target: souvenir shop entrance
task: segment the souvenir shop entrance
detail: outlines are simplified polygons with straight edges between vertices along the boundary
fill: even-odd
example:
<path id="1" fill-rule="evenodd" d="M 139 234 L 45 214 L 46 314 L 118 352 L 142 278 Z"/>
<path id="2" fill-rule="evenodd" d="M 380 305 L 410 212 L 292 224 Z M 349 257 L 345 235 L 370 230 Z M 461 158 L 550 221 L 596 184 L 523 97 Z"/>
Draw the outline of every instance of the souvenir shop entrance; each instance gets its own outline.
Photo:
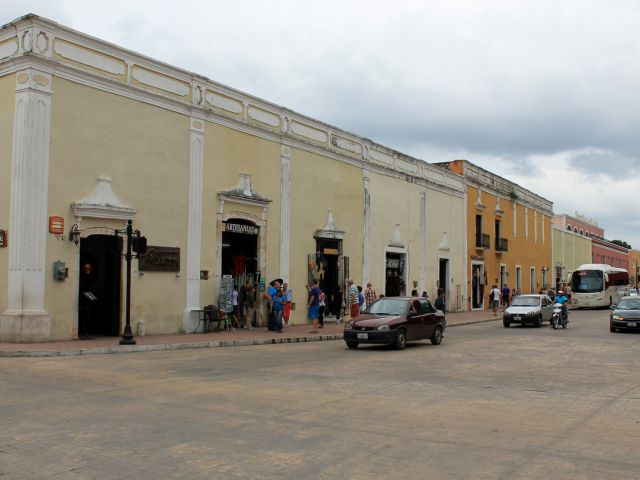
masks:
<path id="1" fill-rule="evenodd" d="M 402 253 L 395 253 L 387 252 L 385 259 L 385 296 L 402 296 L 406 295 L 406 254 Z"/>
<path id="2" fill-rule="evenodd" d="M 224 228 L 222 235 L 221 276 L 232 276 L 235 288 L 239 289 L 243 285 L 247 283 L 254 285 L 259 281 L 258 274 L 258 260 L 257 256 L 259 227 L 249 221 L 237 218 L 233 218 L 223 222 Z"/>

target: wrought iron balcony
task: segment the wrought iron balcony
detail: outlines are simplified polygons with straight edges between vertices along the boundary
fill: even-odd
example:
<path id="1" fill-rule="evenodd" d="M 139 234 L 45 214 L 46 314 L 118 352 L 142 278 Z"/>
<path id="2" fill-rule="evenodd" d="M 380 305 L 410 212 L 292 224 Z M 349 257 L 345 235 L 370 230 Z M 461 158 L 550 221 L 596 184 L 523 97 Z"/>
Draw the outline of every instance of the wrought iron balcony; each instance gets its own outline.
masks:
<path id="1" fill-rule="evenodd" d="M 504 238 L 498 238 L 500 239 L 496 239 L 496 252 L 499 253 L 508 252 L 508 239 Z"/>
<path id="2" fill-rule="evenodd" d="M 486 250 L 490 249 L 490 235 L 486 234 L 481 234 L 480 237 L 476 236 L 476 249 L 479 249 Z"/>

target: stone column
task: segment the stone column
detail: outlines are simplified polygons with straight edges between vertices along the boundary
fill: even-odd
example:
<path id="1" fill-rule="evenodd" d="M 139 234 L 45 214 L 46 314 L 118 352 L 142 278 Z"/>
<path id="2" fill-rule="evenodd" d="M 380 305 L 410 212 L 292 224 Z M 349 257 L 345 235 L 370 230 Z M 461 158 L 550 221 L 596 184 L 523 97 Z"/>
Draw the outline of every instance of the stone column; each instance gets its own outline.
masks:
<path id="1" fill-rule="evenodd" d="M 420 269 L 419 288 L 421 292 L 426 290 L 426 240 L 426 190 L 420 193 L 420 233 L 419 237 L 420 251 Z"/>
<path id="2" fill-rule="evenodd" d="M 287 282 L 289 281 L 290 255 L 290 236 L 291 196 L 291 160 L 290 147 L 283 145 L 281 152 L 281 184 L 280 209 L 280 277 Z"/>
<path id="3" fill-rule="evenodd" d="M 13 137 L 11 192 L 8 292 L 8 310 L 0 316 L 0 341 L 21 342 L 34 342 L 49 341 L 51 332 L 51 317 L 46 311 L 44 301 L 45 293 L 47 220 L 52 81 L 51 74 L 30 68 L 16 73 L 16 95 Z"/>
<path id="4" fill-rule="evenodd" d="M 362 283 L 364 287 L 370 280 L 369 276 L 370 274 L 370 250 L 369 246 L 370 234 L 371 200 L 370 195 L 370 179 L 368 175 L 368 171 L 364 168 L 363 172 L 364 192 L 364 214 L 363 237 L 363 262 Z"/>
<path id="5" fill-rule="evenodd" d="M 187 274 L 186 297 L 186 306 L 183 318 L 183 331 L 194 331 L 196 319 L 191 315 L 191 310 L 201 308 L 200 301 L 200 274 L 203 186 L 204 129 L 204 120 L 192 117 L 190 128 L 190 152 L 188 230 L 187 237 Z"/>

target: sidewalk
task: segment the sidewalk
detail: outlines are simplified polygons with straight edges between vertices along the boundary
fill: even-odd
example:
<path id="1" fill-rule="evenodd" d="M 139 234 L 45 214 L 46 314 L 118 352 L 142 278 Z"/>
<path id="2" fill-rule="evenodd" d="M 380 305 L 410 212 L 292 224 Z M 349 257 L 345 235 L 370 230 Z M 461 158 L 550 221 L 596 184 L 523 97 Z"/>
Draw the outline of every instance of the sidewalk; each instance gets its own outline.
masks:
<path id="1" fill-rule="evenodd" d="M 54 342 L 21 344 L 9 343 L 0 343 L 0 357 L 41 357 L 117 353 L 204 348 L 308 342 L 338 340 L 342 339 L 344 323 L 336 324 L 332 318 L 326 320 L 324 328 L 317 334 L 310 333 L 311 325 L 294 325 L 285 329 L 283 333 L 269 332 L 264 326 L 253 330 L 239 329 L 231 331 L 185 334 L 135 336 L 136 345 L 119 346 L 120 337 L 98 337 L 86 340 L 77 340 Z M 451 313 L 446 314 L 448 327 L 493 321 L 503 318 L 500 311 L 498 317 L 493 317 L 491 310 Z"/>

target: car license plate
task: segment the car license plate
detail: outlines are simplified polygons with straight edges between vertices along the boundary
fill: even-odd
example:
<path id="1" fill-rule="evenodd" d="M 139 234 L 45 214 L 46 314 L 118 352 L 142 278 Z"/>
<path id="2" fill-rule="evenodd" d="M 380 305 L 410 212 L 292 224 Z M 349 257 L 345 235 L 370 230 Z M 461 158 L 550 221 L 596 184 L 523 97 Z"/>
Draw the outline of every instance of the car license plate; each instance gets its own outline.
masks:
<path id="1" fill-rule="evenodd" d="M 628 322 L 627 325 L 629 327 L 636 327 L 637 325 L 637 323 L 635 322 Z"/>
<path id="2" fill-rule="evenodd" d="M 357 335 L 357 339 L 368 339 L 368 333 L 358 333 Z"/>
<path id="3" fill-rule="evenodd" d="M 521 321 L 521 317 L 519 316 L 515 316 L 514 319 L 514 321 Z"/>

